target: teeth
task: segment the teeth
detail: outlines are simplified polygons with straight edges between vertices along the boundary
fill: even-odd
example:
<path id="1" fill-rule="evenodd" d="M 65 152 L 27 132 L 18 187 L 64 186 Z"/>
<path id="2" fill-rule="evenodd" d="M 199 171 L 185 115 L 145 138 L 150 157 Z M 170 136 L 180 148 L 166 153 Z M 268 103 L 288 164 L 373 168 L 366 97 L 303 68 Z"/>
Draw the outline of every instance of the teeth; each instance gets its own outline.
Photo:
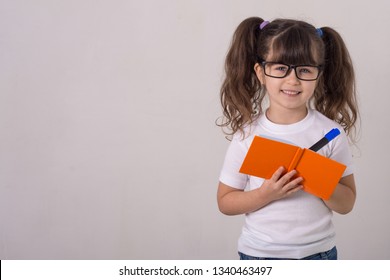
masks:
<path id="1" fill-rule="evenodd" d="M 288 95 L 296 95 L 300 93 L 299 91 L 284 90 L 282 90 L 282 92 Z"/>

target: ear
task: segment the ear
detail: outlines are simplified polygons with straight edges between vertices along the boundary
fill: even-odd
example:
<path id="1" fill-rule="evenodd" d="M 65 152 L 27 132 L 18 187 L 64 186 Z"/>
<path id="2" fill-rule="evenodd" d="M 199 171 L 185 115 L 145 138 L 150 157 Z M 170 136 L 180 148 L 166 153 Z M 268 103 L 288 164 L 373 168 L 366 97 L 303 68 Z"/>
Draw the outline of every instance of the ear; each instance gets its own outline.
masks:
<path id="1" fill-rule="evenodd" d="M 265 79 L 262 66 L 258 63 L 257 62 L 254 66 L 254 70 L 256 74 L 257 77 L 262 85 L 265 84 Z"/>

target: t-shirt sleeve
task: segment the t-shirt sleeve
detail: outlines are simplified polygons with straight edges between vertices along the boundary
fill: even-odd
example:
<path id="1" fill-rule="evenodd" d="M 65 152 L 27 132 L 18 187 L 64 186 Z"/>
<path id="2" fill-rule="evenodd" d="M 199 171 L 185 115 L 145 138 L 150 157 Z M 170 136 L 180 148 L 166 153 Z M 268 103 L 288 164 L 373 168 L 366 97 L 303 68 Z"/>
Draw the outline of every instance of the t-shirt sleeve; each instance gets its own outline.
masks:
<path id="1" fill-rule="evenodd" d="M 336 138 L 333 142 L 334 145 L 331 153 L 330 158 L 347 166 L 344 172 L 343 177 L 353 174 L 354 170 L 354 166 L 353 161 L 351 150 L 349 144 L 347 135 L 345 133 L 341 127 L 340 130 L 341 131 L 340 136 Z"/>
<path id="2" fill-rule="evenodd" d="M 222 168 L 219 179 L 222 183 L 234 188 L 241 189 L 245 189 L 248 179 L 247 175 L 239 172 L 241 166 L 248 150 L 248 147 L 246 147 L 245 141 L 240 140 L 238 137 L 234 137 L 231 142 L 227 150 Z"/>

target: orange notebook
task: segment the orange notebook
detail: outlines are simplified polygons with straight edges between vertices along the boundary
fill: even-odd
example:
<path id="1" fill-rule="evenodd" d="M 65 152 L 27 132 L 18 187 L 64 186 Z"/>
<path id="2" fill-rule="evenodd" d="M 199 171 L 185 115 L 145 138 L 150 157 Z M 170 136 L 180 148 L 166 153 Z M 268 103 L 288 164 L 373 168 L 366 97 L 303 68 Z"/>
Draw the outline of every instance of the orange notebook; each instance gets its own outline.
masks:
<path id="1" fill-rule="evenodd" d="M 346 168 L 346 166 L 338 162 L 323 156 L 311 150 L 269 139 L 257 136 L 255 136 L 241 167 L 240 172 L 246 174 L 267 179 L 271 178 L 274 172 L 282 165 L 288 171 L 295 169 L 300 177 L 304 179 L 302 183 L 305 191 L 323 199 L 328 200 L 332 194 Z"/>

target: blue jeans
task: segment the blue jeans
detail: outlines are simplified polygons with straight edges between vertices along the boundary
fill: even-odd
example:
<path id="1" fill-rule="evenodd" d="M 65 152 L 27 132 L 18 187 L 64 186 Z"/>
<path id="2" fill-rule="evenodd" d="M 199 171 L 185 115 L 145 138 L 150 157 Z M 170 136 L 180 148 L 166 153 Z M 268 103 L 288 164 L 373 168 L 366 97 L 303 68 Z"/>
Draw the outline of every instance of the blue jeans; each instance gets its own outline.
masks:
<path id="1" fill-rule="evenodd" d="M 314 254 L 303 258 L 300 260 L 337 260 L 337 250 L 336 246 L 331 249 L 331 250 Z M 240 260 L 289 260 L 285 258 L 277 258 L 259 257 L 255 257 L 246 255 L 240 252 L 239 251 Z"/>

